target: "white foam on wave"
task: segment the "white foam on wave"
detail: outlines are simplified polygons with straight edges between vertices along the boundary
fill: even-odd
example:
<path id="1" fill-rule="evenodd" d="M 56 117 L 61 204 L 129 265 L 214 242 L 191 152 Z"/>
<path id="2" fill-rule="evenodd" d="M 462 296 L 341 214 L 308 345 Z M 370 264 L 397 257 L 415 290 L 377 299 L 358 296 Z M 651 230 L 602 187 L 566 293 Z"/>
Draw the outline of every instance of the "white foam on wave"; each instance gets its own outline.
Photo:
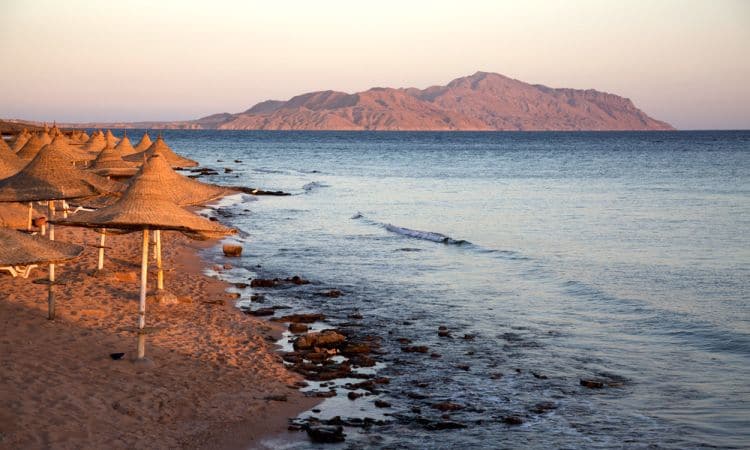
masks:
<path id="1" fill-rule="evenodd" d="M 365 217 L 361 212 L 358 212 L 350 218 L 355 220 L 360 219 L 365 222 L 374 225 L 380 226 L 384 228 L 388 231 L 409 237 L 433 242 L 457 245 L 469 244 L 469 242 L 465 240 L 458 240 L 454 239 L 449 236 L 440 233 L 427 231 L 417 230 L 386 223 L 378 222 Z"/>
<path id="2" fill-rule="evenodd" d="M 313 181 L 302 186 L 303 191 L 309 192 L 318 188 L 329 187 L 327 184 L 315 181 Z"/>
<path id="3" fill-rule="evenodd" d="M 411 229 L 390 224 L 383 224 L 384 228 L 389 231 L 406 236 L 429 241 L 448 244 L 454 244 L 463 243 L 467 241 L 458 241 L 451 238 L 450 237 L 440 233 L 425 231 Z"/>

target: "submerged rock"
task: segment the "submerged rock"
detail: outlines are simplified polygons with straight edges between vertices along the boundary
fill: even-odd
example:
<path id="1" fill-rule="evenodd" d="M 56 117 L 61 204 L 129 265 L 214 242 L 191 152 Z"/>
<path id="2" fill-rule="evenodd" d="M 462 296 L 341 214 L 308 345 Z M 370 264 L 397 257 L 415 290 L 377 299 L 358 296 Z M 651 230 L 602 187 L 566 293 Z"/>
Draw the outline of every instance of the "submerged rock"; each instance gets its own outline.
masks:
<path id="1" fill-rule="evenodd" d="M 345 439 L 342 426 L 308 426 L 306 431 L 309 437 L 313 442 L 322 443 L 332 443 L 343 442 Z"/>
<path id="2" fill-rule="evenodd" d="M 403 346 L 405 347 L 401 347 L 401 350 L 406 353 L 427 353 L 430 349 L 426 346 Z"/>
<path id="3" fill-rule="evenodd" d="M 257 278 L 252 280 L 250 286 L 254 288 L 255 287 L 274 287 L 278 285 L 279 281 L 278 279 L 263 279 Z"/>
<path id="4" fill-rule="evenodd" d="M 250 310 L 244 311 L 248 314 L 255 316 L 269 316 L 274 315 L 275 311 L 273 308 L 261 308 L 254 310 Z"/>
<path id="5" fill-rule="evenodd" d="M 305 285 L 310 283 L 310 281 L 304 279 L 297 275 L 294 276 L 285 280 L 285 281 L 290 282 L 296 285 Z"/>
<path id="6" fill-rule="evenodd" d="M 440 422 L 432 422 L 425 425 L 425 428 L 429 430 L 442 430 L 459 429 L 463 429 L 468 427 L 464 424 L 452 421 L 442 421 Z"/>
<path id="7" fill-rule="evenodd" d="M 332 289 L 332 290 L 321 292 L 320 295 L 323 296 L 330 298 L 337 298 L 343 295 L 341 291 L 336 289 Z"/>
<path id="8" fill-rule="evenodd" d="M 431 408 L 444 412 L 451 411 L 456 411 L 465 408 L 461 405 L 447 401 L 444 402 L 437 403 L 431 404 Z"/>
<path id="9" fill-rule="evenodd" d="M 377 399 L 379 400 L 375 400 L 374 405 L 378 408 L 387 408 L 391 407 L 391 404 L 388 402 L 381 400 Z"/>
<path id="10" fill-rule="evenodd" d="M 592 389 L 600 389 L 604 387 L 604 382 L 598 380 L 590 379 L 580 379 L 579 384 L 584 387 Z"/>
<path id="11" fill-rule="evenodd" d="M 521 417 L 513 415 L 509 415 L 511 416 L 506 416 L 501 419 L 503 423 L 514 426 L 520 425 L 524 423 L 524 421 Z"/>
<path id="12" fill-rule="evenodd" d="M 306 314 L 298 314 L 286 315 L 272 320 L 280 322 L 305 323 L 312 323 L 317 321 L 321 321 L 325 319 L 325 315 L 318 313 L 310 313 Z"/>

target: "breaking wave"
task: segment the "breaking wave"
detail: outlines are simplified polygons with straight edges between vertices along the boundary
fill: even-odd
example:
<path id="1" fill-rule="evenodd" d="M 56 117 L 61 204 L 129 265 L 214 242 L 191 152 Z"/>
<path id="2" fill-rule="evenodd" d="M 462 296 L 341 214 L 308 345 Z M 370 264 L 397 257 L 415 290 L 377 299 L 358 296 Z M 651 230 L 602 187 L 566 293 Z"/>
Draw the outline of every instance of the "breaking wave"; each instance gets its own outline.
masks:
<path id="1" fill-rule="evenodd" d="M 378 222 L 367 218 L 359 212 L 358 212 L 350 218 L 353 219 L 359 219 L 370 224 L 379 226 L 391 232 L 412 238 L 450 245 L 472 245 L 468 240 L 455 239 L 449 236 L 440 233 L 427 231 L 417 230 L 398 226 L 388 223 Z"/>

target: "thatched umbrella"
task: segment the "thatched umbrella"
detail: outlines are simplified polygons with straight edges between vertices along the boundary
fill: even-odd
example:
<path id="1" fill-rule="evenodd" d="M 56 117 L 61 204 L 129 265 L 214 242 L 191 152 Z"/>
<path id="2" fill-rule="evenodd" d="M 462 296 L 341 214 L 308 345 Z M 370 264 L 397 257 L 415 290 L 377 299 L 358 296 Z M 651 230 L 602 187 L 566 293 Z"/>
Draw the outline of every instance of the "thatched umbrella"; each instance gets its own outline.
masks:
<path id="1" fill-rule="evenodd" d="M 101 151 L 90 167 L 93 171 L 99 175 L 114 178 L 125 178 L 133 176 L 138 170 L 137 164 L 132 162 L 123 161 L 121 152 L 117 148 L 108 142 L 106 147 Z"/>
<path id="2" fill-rule="evenodd" d="M 131 184 L 116 203 L 96 211 L 79 213 L 66 219 L 56 221 L 59 225 L 77 226 L 93 228 L 110 228 L 142 232 L 141 282 L 138 319 L 138 360 L 145 357 L 145 337 L 144 333 L 148 260 L 149 230 L 176 230 L 192 236 L 203 238 L 216 237 L 233 233 L 233 230 L 203 218 L 177 205 L 162 194 L 159 179 L 147 171 L 132 180 Z"/>
<path id="3" fill-rule="evenodd" d="M 41 150 L 41 148 L 50 143 L 52 139 L 50 137 L 46 132 L 38 132 L 33 135 L 18 152 L 17 156 L 22 159 L 29 160 L 35 157 L 37 153 Z"/>
<path id="4" fill-rule="evenodd" d="M 148 149 L 152 144 L 153 143 L 150 138 L 148 134 L 148 132 L 144 132 L 144 133 L 139 143 L 135 146 L 135 150 L 138 152 L 142 152 Z"/>
<path id="5" fill-rule="evenodd" d="M 46 145 L 30 163 L 17 173 L 0 181 L 0 202 L 29 202 L 29 229 L 30 229 L 32 202 L 37 201 L 48 201 L 48 206 L 50 218 L 54 215 L 54 201 L 88 197 L 119 191 L 125 187 L 121 184 L 101 177 L 92 173 L 75 168 L 71 159 L 63 152 L 57 151 L 56 146 Z M 52 226 L 50 228 L 50 239 L 54 237 Z"/>
<path id="6" fill-rule="evenodd" d="M 13 142 L 11 147 L 13 151 L 17 153 L 17 152 L 21 150 L 26 143 L 32 136 L 32 134 L 25 127 L 22 132 L 16 136 Z"/>
<path id="7" fill-rule="evenodd" d="M 198 166 L 197 162 L 178 155 L 167 145 L 160 135 L 155 142 L 146 150 L 142 152 L 127 156 L 124 159 L 128 161 L 140 162 L 157 152 L 161 153 L 172 167 L 193 167 Z"/>
<path id="8" fill-rule="evenodd" d="M 140 170 L 141 173 L 146 173 L 150 176 L 158 180 L 163 195 L 167 196 L 167 198 L 181 206 L 201 205 L 235 192 L 230 189 L 214 185 L 203 183 L 191 178 L 181 175 L 174 170 L 167 161 L 167 159 L 161 152 L 157 151 L 145 161 Z"/>
<path id="9" fill-rule="evenodd" d="M 119 139 L 114 136 L 112 132 L 108 129 L 105 135 L 105 141 L 107 145 L 110 145 L 114 147 L 118 142 Z"/>
<path id="10" fill-rule="evenodd" d="M 78 139 L 79 143 L 84 144 L 90 139 L 90 137 L 86 132 L 82 130 L 78 136 Z"/>
<path id="11" fill-rule="evenodd" d="M 26 162 L 20 159 L 7 145 L 4 140 L 0 138 L 0 179 L 9 177 L 22 169 Z"/>
<path id="12" fill-rule="evenodd" d="M 115 147 L 118 151 L 121 156 L 125 156 L 137 153 L 139 152 L 133 147 L 131 142 L 127 135 L 127 132 L 124 132 L 122 137 L 119 142 Z"/>
<path id="13" fill-rule="evenodd" d="M 53 320 L 55 316 L 55 307 L 53 287 L 56 283 L 55 276 L 55 263 L 71 260 L 79 256 L 83 250 L 82 246 L 67 243 L 51 241 L 37 236 L 33 236 L 13 230 L 0 228 L 0 266 L 24 266 L 32 264 L 49 263 L 48 296 L 48 319 Z"/>
<path id="14" fill-rule="evenodd" d="M 106 147 L 106 140 L 101 130 L 93 133 L 89 139 L 83 144 L 82 149 L 88 152 L 96 154 Z"/>
<path id="15" fill-rule="evenodd" d="M 0 134 L 0 152 L 10 153 L 14 153 L 15 154 L 10 147 L 5 139 Z"/>
<path id="16" fill-rule="evenodd" d="M 161 194 L 171 201 L 181 206 L 201 205 L 235 192 L 230 189 L 214 185 L 206 184 L 184 176 L 174 171 L 160 152 L 156 152 L 138 169 L 129 168 L 134 172 L 138 172 L 135 178 L 131 179 L 130 183 L 134 182 L 140 175 L 144 174 L 149 177 L 158 180 Z M 154 247 L 158 270 L 158 289 L 163 289 L 163 271 L 161 265 L 161 246 L 160 231 L 155 229 L 153 238 L 155 246 Z M 98 265 L 98 269 L 102 270 L 105 238 L 105 230 L 102 229 L 100 239 L 100 251 Z M 109 197 L 101 201 L 112 203 L 116 202 L 117 198 Z M 106 175 L 106 170 L 98 171 L 95 164 L 93 170 L 101 175 Z M 117 167 L 109 170 L 118 171 Z"/>
<path id="17" fill-rule="evenodd" d="M 45 147 L 49 148 L 52 151 L 75 164 L 88 164 L 88 162 L 94 158 L 90 153 L 68 144 L 64 135 L 60 134 L 54 138 L 52 142 Z"/>

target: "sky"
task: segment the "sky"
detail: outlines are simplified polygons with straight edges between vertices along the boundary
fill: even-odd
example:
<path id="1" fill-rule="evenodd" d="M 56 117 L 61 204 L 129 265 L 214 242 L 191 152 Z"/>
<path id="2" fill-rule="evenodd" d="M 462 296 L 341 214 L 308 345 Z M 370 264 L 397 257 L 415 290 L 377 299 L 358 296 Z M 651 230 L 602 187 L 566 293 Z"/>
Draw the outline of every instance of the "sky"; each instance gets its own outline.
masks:
<path id="1" fill-rule="evenodd" d="M 376 86 L 425 88 L 480 71 L 495 72 L 533 84 L 606 91 L 627 97 L 646 113 L 681 129 L 750 129 L 750 0 L 506 1 L 381 0 L 373 2 L 351 0 L 285 1 L 169 1 L 0 0 L 0 117 L 63 122 L 90 121 L 186 120 L 220 112 L 240 112 L 265 99 L 283 100 L 305 92 L 330 89 L 355 93 Z"/>

